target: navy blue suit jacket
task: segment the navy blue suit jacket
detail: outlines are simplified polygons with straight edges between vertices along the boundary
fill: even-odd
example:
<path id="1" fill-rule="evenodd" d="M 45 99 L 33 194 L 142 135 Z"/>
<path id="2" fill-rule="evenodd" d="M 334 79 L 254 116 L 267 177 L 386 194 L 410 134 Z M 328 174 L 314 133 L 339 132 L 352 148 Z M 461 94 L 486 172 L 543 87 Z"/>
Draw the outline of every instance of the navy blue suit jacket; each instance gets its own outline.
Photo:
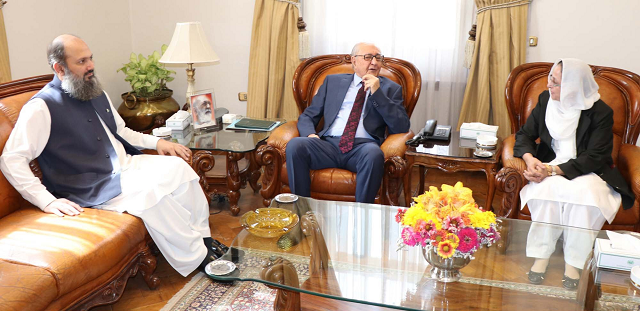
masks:
<path id="1" fill-rule="evenodd" d="M 363 123 L 365 130 L 381 144 L 385 138 L 385 131 L 388 126 L 389 134 L 409 132 L 410 122 L 403 104 L 402 89 L 400 85 L 384 77 L 379 77 L 380 83 L 379 89 L 368 98 L 363 117 Z M 299 117 L 297 126 L 301 137 L 306 137 L 311 134 L 316 134 L 316 128 L 320 120 L 324 116 L 324 127 L 318 134 L 321 138 L 329 128 L 337 116 L 355 74 L 337 74 L 327 76 L 313 99 L 311 104 Z"/>

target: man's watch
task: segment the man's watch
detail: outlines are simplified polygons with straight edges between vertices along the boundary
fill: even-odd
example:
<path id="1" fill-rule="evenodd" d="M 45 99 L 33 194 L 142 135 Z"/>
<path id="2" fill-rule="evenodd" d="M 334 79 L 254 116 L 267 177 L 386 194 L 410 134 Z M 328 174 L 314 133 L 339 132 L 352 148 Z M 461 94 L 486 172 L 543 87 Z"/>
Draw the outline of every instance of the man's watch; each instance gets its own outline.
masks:
<path id="1" fill-rule="evenodd" d="M 556 170 L 554 165 L 552 165 L 546 164 L 547 168 L 548 176 L 556 176 L 557 174 Z"/>

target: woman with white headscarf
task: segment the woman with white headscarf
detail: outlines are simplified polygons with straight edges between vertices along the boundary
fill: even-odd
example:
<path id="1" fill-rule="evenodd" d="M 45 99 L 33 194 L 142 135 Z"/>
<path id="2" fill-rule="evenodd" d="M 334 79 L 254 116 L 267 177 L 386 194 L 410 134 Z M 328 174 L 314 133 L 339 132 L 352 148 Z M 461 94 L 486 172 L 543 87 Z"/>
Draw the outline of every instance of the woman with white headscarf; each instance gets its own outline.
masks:
<path id="1" fill-rule="evenodd" d="M 612 222 L 621 203 L 626 210 L 633 205 L 634 196 L 618 170 L 614 167 L 611 155 L 613 148 L 613 110 L 600 99 L 599 88 L 588 65 L 578 59 L 560 59 L 553 66 L 548 77 L 548 91 L 544 91 L 539 97 L 538 103 L 522 128 L 516 134 L 514 156 L 523 158 L 527 167 L 523 175 L 529 182 L 520 192 L 522 208 L 527 203 L 533 221 L 563 225 L 565 229 L 532 223 L 527 240 L 526 256 L 536 258 L 528 276 L 530 282 L 536 284 L 543 283 L 550 256 L 554 252 L 557 240 L 564 233 L 564 248 L 565 271 L 562 282 L 565 288 L 573 289 L 577 287 L 580 274 L 579 269 L 583 267 L 598 232 L 606 221 Z M 539 138 L 540 145 L 534 141 Z"/>

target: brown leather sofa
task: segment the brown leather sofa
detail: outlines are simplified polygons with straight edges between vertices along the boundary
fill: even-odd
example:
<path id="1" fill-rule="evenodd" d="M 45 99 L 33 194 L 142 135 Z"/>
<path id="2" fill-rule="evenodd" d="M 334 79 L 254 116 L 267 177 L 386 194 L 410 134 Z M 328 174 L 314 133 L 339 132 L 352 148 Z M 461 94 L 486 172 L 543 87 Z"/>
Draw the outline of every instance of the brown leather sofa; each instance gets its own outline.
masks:
<path id="1" fill-rule="evenodd" d="M 620 208 L 612 224 L 605 223 L 604 229 L 640 231 L 640 148 L 635 143 L 640 133 L 640 76 L 634 73 L 616 68 L 596 66 L 591 66 L 595 79 L 599 86 L 599 91 L 602 100 L 612 108 L 614 112 L 613 140 L 614 144 L 612 155 L 613 160 L 632 190 L 636 194 L 636 199 L 632 208 L 625 210 Z M 530 213 L 527 207 L 520 210 L 519 192 L 527 182 L 522 173 L 526 167 L 522 159 L 513 157 L 513 147 L 515 143 L 515 134 L 524 124 L 537 102 L 539 94 L 547 88 L 547 77 L 553 63 L 527 63 L 513 69 L 507 81 L 506 88 L 506 101 L 511 122 L 511 130 L 513 134 L 504 140 L 503 145 L 502 163 L 503 167 L 496 176 L 497 188 L 504 192 L 501 208 L 495 213 L 501 216 L 530 220 Z"/>
<path id="2" fill-rule="evenodd" d="M 259 148 L 256 157 L 258 164 L 264 166 L 264 173 L 262 179 L 262 188 L 260 192 L 263 197 L 263 205 L 268 206 L 273 198 L 279 193 L 290 192 L 286 167 L 286 159 L 285 152 L 288 141 L 298 136 L 297 121 L 290 121 L 277 128 L 270 136 L 266 144 Z M 306 109 L 327 75 L 347 73 L 353 73 L 350 54 L 336 54 L 334 55 L 323 55 L 310 58 L 299 65 L 293 77 L 293 88 L 294 96 L 300 114 Z M 397 205 L 402 184 L 402 179 L 407 168 L 404 156 L 406 148 L 405 142 L 414 136 L 413 131 L 404 133 L 389 135 L 381 146 L 385 158 L 383 179 L 381 189 L 376 197 L 375 201 L 382 204 Z M 331 168 L 311 171 L 311 196 L 318 199 L 342 201 L 355 201 L 355 194 L 356 174 L 344 169 Z M 380 75 L 386 77 L 402 86 L 404 103 L 407 114 L 411 117 L 421 90 L 421 75 L 417 68 L 409 62 L 399 59 L 385 57 L 381 67 Z M 320 121 L 319 128 L 323 127 Z"/>
<path id="3" fill-rule="evenodd" d="M 21 196 L 2 175 L 0 179 L 0 310 L 86 310 L 94 306 L 111 303 L 119 299 L 129 278 L 140 271 L 150 288 L 157 288 L 160 279 L 153 275 L 157 261 L 150 251 L 151 239 L 142 221 L 134 216 L 88 208 L 81 215 L 73 217 L 61 217 L 45 213 L 25 200 Z M 2 151 L 22 107 L 36 92 L 52 79 L 53 75 L 44 75 L 0 84 L 0 149 Z M 35 160 L 30 165 L 36 175 L 42 177 Z"/>

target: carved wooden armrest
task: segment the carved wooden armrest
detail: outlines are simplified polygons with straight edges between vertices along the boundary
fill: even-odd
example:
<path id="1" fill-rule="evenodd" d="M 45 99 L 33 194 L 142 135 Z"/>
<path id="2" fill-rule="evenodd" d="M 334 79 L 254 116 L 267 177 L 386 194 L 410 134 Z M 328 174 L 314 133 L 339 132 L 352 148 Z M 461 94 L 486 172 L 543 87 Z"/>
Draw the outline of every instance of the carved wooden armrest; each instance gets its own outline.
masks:
<path id="1" fill-rule="evenodd" d="M 262 184 L 260 192 L 263 198 L 263 206 L 269 206 L 272 200 L 278 193 L 282 187 L 281 176 L 281 168 L 286 159 L 286 145 L 293 137 L 299 137 L 299 132 L 297 128 L 297 121 L 290 121 L 276 128 L 270 135 L 266 144 L 259 147 L 256 153 L 256 161 L 259 166 L 263 167 Z"/>
<path id="2" fill-rule="evenodd" d="M 285 160 L 283 156 L 280 153 L 278 149 L 271 145 L 267 144 L 259 147 L 256 153 L 256 161 L 259 166 L 263 167 L 262 181 L 262 185 L 260 192 L 263 198 L 263 205 L 267 207 L 270 205 L 272 199 L 277 195 L 281 185 L 280 174 L 282 165 Z"/>
<path id="3" fill-rule="evenodd" d="M 637 146 L 629 144 L 622 144 L 619 151 L 617 164 L 619 170 L 627 182 L 630 188 L 636 197 L 636 202 L 640 201 L 640 146 Z"/>

